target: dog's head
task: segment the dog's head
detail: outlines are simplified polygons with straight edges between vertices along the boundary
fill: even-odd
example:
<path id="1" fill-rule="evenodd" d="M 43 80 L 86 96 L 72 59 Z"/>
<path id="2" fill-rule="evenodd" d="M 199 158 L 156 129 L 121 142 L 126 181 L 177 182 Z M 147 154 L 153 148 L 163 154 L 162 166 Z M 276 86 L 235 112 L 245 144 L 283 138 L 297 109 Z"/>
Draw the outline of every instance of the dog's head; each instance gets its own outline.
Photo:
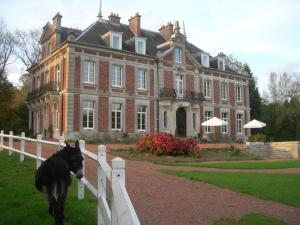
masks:
<path id="1" fill-rule="evenodd" d="M 82 156 L 81 151 L 79 146 L 79 142 L 78 139 L 75 143 L 75 147 L 73 147 L 66 142 L 65 152 L 66 151 L 68 155 L 68 161 L 70 168 L 71 171 L 75 174 L 78 179 L 81 179 L 83 176 L 83 162 L 84 158 Z"/>

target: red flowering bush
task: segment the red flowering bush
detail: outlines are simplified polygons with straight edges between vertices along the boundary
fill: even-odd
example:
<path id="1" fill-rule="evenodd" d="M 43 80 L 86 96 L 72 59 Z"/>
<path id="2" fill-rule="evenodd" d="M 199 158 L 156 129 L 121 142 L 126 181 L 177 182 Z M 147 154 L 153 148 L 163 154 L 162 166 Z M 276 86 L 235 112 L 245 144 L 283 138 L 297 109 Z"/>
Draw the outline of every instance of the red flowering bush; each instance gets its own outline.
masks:
<path id="1" fill-rule="evenodd" d="M 199 149 L 195 140 L 191 138 L 184 139 L 182 138 L 178 138 L 170 134 L 164 133 L 150 133 L 145 135 L 137 142 L 136 147 L 137 148 L 139 152 L 147 152 L 151 153 L 155 155 L 171 155 L 169 156 L 183 155 L 187 154 L 191 152 L 194 154 L 195 150 Z"/>

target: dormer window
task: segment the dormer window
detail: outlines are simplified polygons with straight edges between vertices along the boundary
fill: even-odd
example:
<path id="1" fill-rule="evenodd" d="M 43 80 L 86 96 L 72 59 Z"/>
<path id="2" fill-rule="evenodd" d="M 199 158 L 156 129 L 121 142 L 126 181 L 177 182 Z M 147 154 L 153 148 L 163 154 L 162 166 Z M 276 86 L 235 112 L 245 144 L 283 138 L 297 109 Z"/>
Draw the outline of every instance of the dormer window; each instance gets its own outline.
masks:
<path id="1" fill-rule="evenodd" d="M 182 63 L 182 52 L 181 48 L 175 48 L 174 55 L 174 59 L 175 63 Z"/>
<path id="2" fill-rule="evenodd" d="M 135 52 L 139 54 L 146 54 L 146 39 L 144 38 L 135 38 Z"/>
<path id="3" fill-rule="evenodd" d="M 201 60 L 202 66 L 207 67 L 208 69 L 209 65 L 209 54 L 201 53 Z"/>
<path id="4" fill-rule="evenodd" d="M 218 58 L 218 69 L 224 71 L 225 71 L 225 63 L 224 59 L 220 58 Z"/>
<path id="5" fill-rule="evenodd" d="M 50 40 L 47 44 L 47 53 L 46 54 L 47 56 L 50 55 L 51 51 L 51 44 Z"/>
<path id="6" fill-rule="evenodd" d="M 121 51 L 122 47 L 122 34 L 120 33 L 112 33 L 111 36 L 111 48 L 118 49 L 120 49 Z"/>

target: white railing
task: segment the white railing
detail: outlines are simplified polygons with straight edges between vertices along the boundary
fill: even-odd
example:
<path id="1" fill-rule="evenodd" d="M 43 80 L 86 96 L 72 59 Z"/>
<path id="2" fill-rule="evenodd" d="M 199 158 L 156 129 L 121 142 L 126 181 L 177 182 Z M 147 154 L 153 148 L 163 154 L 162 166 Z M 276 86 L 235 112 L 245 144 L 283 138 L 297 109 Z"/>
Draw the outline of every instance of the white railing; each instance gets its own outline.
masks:
<path id="1" fill-rule="evenodd" d="M 78 199 L 84 199 L 84 189 L 86 186 L 97 199 L 97 225 L 140 225 L 140 223 L 129 196 L 125 187 L 125 160 L 118 157 L 113 159 L 111 162 L 111 167 L 106 160 L 106 146 L 102 145 L 98 145 L 98 153 L 97 155 L 89 151 L 85 147 L 85 141 L 80 139 L 79 144 L 84 158 L 87 157 L 97 162 L 97 187 L 94 187 L 93 184 L 84 177 L 80 180 L 78 180 Z M 1 131 L 0 136 L 0 150 L 5 149 L 9 151 L 9 155 L 12 155 L 14 151 L 20 154 L 20 162 L 24 162 L 24 156 L 27 156 L 36 159 L 36 168 L 38 168 L 46 159 L 42 157 L 42 145 L 44 144 L 56 146 L 59 151 L 65 144 L 62 138 L 57 142 L 42 140 L 41 135 L 37 135 L 36 139 L 29 138 L 25 137 L 25 133 L 23 131 L 20 136 L 14 136 L 12 130 L 8 135 Z M 111 202 L 111 207 L 109 207 L 106 196 L 106 178 L 111 184 L 112 191 Z M 25 147 L 27 142 L 31 142 L 35 143 L 35 154 L 27 153 Z M 20 149 L 14 148 L 14 140 L 20 140 Z M 8 146 L 5 145 L 4 138 L 8 139 Z M 83 166 L 83 172 L 85 167 L 85 159 L 84 161 Z"/>

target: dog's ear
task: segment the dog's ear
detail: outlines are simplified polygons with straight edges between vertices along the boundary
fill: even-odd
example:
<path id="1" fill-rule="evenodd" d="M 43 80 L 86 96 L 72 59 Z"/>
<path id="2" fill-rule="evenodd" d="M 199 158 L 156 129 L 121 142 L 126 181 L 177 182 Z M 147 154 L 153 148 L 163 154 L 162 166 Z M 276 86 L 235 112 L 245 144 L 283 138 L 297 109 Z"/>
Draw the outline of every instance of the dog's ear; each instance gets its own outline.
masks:
<path id="1" fill-rule="evenodd" d="M 79 141 L 77 139 L 75 142 L 75 147 L 78 148 L 79 148 Z"/>
<path id="2" fill-rule="evenodd" d="M 66 141 L 65 140 L 66 147 L 70 147 L 69 143 Z"/>

